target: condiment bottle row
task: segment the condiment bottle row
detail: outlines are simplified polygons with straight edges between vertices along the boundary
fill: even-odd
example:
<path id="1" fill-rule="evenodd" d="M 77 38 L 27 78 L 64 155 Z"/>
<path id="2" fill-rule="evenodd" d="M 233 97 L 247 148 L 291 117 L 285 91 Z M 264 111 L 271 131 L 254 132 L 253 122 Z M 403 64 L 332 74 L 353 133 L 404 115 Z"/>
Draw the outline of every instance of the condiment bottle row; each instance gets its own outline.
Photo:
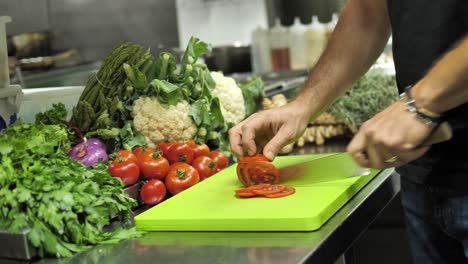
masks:
<path id="1" fill-rule="evenodd" d="M 311 68 L 316 64 L 326 45 L 330 36 L 336 25 L 338 18 L 338 14 L 333 14 L 331 22 L 325 23 L 321 23 L 316 15 L 313 16 L 311 23 L 307 25 L 301 23 L 298 17 L 294 18 L 294 23 L 290 26 L 285 26 L 281 24 L 279 19 L 275 19 L 275 24 L 271 27 L 267 29 L 258 26 L 252 33 L 251 37 L 251 52 L 253 73 L 258 74 L 277 71 L 297 70 Z"/>

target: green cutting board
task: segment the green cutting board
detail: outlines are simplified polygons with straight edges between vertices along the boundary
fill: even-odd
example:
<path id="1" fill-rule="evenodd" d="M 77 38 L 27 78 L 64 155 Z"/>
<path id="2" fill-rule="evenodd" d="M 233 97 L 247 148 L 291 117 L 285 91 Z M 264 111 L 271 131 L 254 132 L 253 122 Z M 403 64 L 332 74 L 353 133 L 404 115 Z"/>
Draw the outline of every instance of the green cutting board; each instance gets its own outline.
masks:
<path id="1" fill-rule="evenodd" d="M 198 184 L 170 198 L 135 217 L 135 223 L 138 230 L 151 231 L 310 231 L 318 229 L 380 171 L 372 170 L 369 175 L 324 182 L 317 182 L 316 178 L 326 174 L 326 171 L 311 171 L 310 176 L 283 183 L 296 188 L 296 194 L 280 198 L 267 198 L 263 197 L 245 198 L 239 198 L 235 196 L 235 189 L 243 187 L 237 179 L 236 170 L 237 163 L 227 168 Z M 274 164 L 280 168 L 324 157 L 333 154 L 281 156 L 274 159 Z M 346 153 L 342 153 L 344 161 L 349 159 Z"/>

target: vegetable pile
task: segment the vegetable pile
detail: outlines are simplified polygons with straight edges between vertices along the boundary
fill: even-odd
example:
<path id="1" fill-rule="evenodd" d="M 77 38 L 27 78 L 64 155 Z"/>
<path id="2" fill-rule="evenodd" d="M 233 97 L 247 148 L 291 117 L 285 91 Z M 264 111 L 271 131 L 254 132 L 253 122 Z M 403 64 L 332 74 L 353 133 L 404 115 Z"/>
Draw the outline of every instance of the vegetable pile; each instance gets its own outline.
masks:
<path id="1" fill-rule="evenodd" d="M 102 243 L 113 243 L 140 235 L 133 229 L 126 229 L 120 228 L 111 232 L 104 231 L 104 227 L 108 225 L 113 217 L 117 216 L 123 220 L 128 219 L 136 202 L 123 190 L 121 181 L 110 176 L 104 163 L 99 163 L 91 167 L 86 167 L 80 162 L 70 159 L 67 155 L 71 146 L 68 136 L 68 131 L 62 125 L 42 125 L 40 120 L 37 125 L 25 124 L 18 121 L 6 129 L 0 137 L 0 228 L 14 233 L 29 229 L 27 236 L 32 245 L 38 248 L 40 256 L 53 255 L 58 257 L 69 256 L 76 252 L 80 252 L 95 244 Z"/>
<path id="2" fill-rule="evenodd" d="M 214 175 L 214 174 L 227 167 L 229 162 L 228 157 L 221 152 L 216 150 L 210 150 L 206 144 L 198 144 L 192 140 L 185 142 L 173 142 L 169 143 L 163 142 L 159 144 L 158 148 L 142 147 L 136 147 L 132 151 L 124 150 L 119 151 L 116 157 L 112 162 L 109 168 L 110 175 L 121 179 L 125 186 L 129 186 L 135 184 L 142 178 L 144 184 L 140 191 L 140 197 L 143 202 L 148 205 L 155 205 L 163 201 L 166 197 L 167 193 L 171 195 L 175 195 Z"/>
<path id="3" fill-rule="evenodd" d="M 258 78 L 254 78 L 239 87 L 233 79 L 217 72 L 210 72 L 205 64 L 197 63 L 199 58 L 210 51 L 211 47 L 193 36 L 187 46 L 179 67 L 172 53 L 162 51 L 157 58 L 153 58 L 150 53 L 136 44 L 126 43 L 117 46 L 108 54 L 96 75 L 91 77 L 74 109 L 70 123 L 80 129 L 85 137 L 97 137 L 104 140 L 109 150 L 116 151 L 124 148 L 129 150 L 136 146 L 148 145 L 154 149 L 160 142 L 169 142 L 194 140 L 199 143 L 205 143 L 230 155 L 227 134 L 228 129 L 252 113 L 259 101 L 263 96 L 264 83 Z"/>

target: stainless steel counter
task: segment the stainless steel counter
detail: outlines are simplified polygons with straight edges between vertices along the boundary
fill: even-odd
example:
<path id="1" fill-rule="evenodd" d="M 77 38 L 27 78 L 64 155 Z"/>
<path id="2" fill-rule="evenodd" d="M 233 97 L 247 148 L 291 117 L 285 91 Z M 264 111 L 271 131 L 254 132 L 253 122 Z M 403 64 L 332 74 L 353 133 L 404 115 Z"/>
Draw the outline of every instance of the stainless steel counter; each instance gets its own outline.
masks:
<path id="1" fill-rule="evenodd" d="M 392 169 L 388 169 L 381 172 L 362 189 L 327 222 L 318 231 L 308 232 L 150 232 L 137 239 L 125 241 L 116 245 L 100 245 L 69 259 L 43 259 L 36 263 L 170 263 L 247 263 L 251 264 L 264 263 L 333 263 L 342 256 L 346 263 L 353 263 L 353 244 L 377 217 L 399 191 L 399 175 Z M 331 152 L 343 148 L 343 144 L 338 143 L 335 147 L 328 145 L 326 149 L 314 148 L 315 150 L 302 150 L 308 153 Z"/>

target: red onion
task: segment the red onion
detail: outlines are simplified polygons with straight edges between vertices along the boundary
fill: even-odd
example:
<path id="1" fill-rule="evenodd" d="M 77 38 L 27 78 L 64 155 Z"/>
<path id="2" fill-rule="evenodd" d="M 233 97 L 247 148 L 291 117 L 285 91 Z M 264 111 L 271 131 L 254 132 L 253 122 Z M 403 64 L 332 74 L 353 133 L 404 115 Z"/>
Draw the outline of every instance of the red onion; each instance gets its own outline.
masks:
<path id="1" fill-rule="evenodd" d="M 97 163 L 101 160 L 106 161 L 108 160 L 108 156 L 106 152 L 105 145 L 103 142 L 96 138 L 88 139 L 84 138 L 84 141 L 74 146 L 71 150 L 68 155 L 74 160 L 82 162 L 85 166 L 89 166 L 93 165 Z"/>

